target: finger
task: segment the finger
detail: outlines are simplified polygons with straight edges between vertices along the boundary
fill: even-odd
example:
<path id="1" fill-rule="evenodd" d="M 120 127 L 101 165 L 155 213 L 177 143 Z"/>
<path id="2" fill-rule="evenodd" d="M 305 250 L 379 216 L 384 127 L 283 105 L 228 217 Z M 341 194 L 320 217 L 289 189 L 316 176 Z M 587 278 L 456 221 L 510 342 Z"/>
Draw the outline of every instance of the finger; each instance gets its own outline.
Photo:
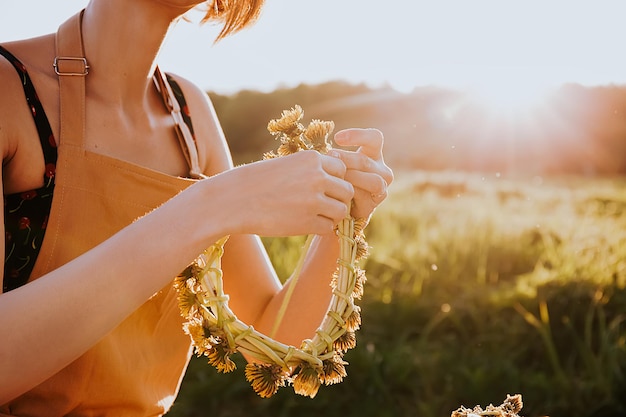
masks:
<path id="1" fill-rule="evenodd" d="M 335 225 L 339 222 L 333 219 L 322 215 L 318 215 L 313 225 L 315 230 L 317 231 L 316 234 L 329 234 L 334 232 Z"/>
<path id="2" fill-rule="evenodd" d="M 371 128 L 366 129 L 354 128 L 338 131 L 334 137 L 336 143 L 341 146 L 358 146 L 364 154 L 375 160 L 381 159 L 384 140 L 383 134 L 380 130 Z"/>
<path id="3" fill-rule="evenodd" d="M 388 184 L 383 177 L 377 174 L 353 170 L 349 170 L 346 174 L 346 181 L 349 181 L 355 188 L 355 192 L 359 191 L 363 191 L 369 194 L 374 198 L 375 195 L 381 201 L 387 196 L 388 188 Z"/>
<path id="4" fill-rule="evenodd" d="M 324 155 L 322 158 L 322 169 L 333 177 L 344 178 L 347 168 L 345 163 L 342 159 L 334 157 Z"/>
<path id="5" fill-rule="evenodd" d="M 349 202 L 353 199 L 355 190 L 353 185 L 351 182 L 336 178 L 332 177 L 332 181 L 327 188 L 325 195 L 339 201 L 345 205 L 349 204 Z"/>
<path id="6" fill-rule="evenodd" d="M 346 151 L 334 149 L 328 153 L 335 155 L 345 163 L 348 171 L 355 170 L 374 173 L 380 175 L 386 183 L 388 185 L 392 183 L 394 178 L 392 170 L 382 160 L 375 161 L 368 157 L 363 153 Z"/>
<path id="7" fill-rule="evenodd" d="M 323 206 L 324 210 L 318 215 L 332 220 L 333 224 L 336 224 L 343 219 L 349 215 L 349 206 L 342 202 L 334 199 L 329 198 Z"/>
<path id="8" fill-rule="evenodd" d="M 335 156 L 340 159 L 344 162 L 348 170 L 355 170 L 368 172 L 369 171 L 374 171 L 376 163 L 373 160 L 363 153 L 355 152 L 345 151 L 334 149 L 329 152 L 329 155 Z"/>

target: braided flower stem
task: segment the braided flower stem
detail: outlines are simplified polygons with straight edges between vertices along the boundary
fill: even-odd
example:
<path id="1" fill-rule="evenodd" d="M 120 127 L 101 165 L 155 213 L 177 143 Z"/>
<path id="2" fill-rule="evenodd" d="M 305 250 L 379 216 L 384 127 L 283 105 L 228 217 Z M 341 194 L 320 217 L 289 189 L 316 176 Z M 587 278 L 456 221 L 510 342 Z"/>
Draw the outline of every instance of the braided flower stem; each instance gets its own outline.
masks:
<path id="1" fill-rule="evenodd" d="M 291 384 L 297 394 L 314 398 L 322 384 L 329 385 L 341 382 L 346 375 L 344 353 L 356 345 L 355 333 L 361 325 L 360 309 L 354 302 L 362 297 L 365 280 L 365 272 L 357 266 L 358 261 L 367 255 L 368 246 L 363 233 L 366 220 L 346 217 L 337 227 L 340 250 L 337 268 L 331 280 L 332 296 L 328 311 L 312 339 L 303 340 L 299 348 L 281 343 L 259 332 L 252 327 L 240 321 L 228 306 L 229 297 L 224 292 L 222 277 L 221 259 L 228 236 L 221 239 L 207 249 L 175 279 L 174 286 L 177 291 L 181 314 L 185 319 L 184 330 L 190 337 L 197 356 L 205 355 L 210 363 L 220 372 L 232 372 L 237 366 L 229 357 L 238 351 L 250 360 L 245 369 L 245 376 L 257 394 L 264 398 L 273 396 L 280 387 Z M 334 128 L 334 123 L 314 120 L 305 128 L 300 123 L 303 113 L 299 105 L 288 111 L 284 111 L 280 119 L 269 121 L 268 130 L 282 141 L 277 154 L 272 153 L 266 154 L 265 159 L 289 154 L 303 149 L 327 152 L 330 148 L 328 137 Z M 277 320 L 281 320 L 289 300 L 289 288 L 285 299 Z M 299 273 L 299 267 L 292 278 L 296 280 Z"/>

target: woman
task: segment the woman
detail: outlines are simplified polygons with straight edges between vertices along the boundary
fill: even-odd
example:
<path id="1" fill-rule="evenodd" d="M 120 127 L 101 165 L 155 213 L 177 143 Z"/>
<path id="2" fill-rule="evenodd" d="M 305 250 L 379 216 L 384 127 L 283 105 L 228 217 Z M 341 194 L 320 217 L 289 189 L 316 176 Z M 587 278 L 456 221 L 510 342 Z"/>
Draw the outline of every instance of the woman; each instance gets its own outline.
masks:
<path id="1" fill-rule="evenodd" d="M 242 320 L 265 332 L 270 330 L 284 293 L 256 235 L 279 236 L 317 234 L 290 305 L 298 306 L 297 314 L 289 311 L 275 338 L 295 345 L 313 333 L 328 305 L 328 278 L 335 267 L 338 249 L 333 229 L 351 205 L 353 217 L 368 218 L 385 197 L 393 177 L 382 156 L 383 135 L 375 129 L 348 129 L 335 134 L 337 144 L 359 147 L 357 152 L 333 151 L 331 156 L 308 151 L 234 168 L 215 113 L 204 92 L 180 77 L 161 78 L 155 62 L 166 33 L 184 13 L 204 2 L 188 0 L 92 0 L 84 11 L 63 25 L 58 34 L 3 44 L 0 72 L 4 92 L 0 97 L 0 140 L 3 157 L 2 185 L 5 197 L 5 268 L 3 292 L 0 296 L 0 332 L 5 340 L 0 349 L 0 415 L 161 415 L 172 405 L 191 352 L 189 339 L 181 330 L 181 320 L 171 282 L 206 246 L 229 234 L 222 265 L 231 307 Z M 215 1 L 208 4 L 207 20 L 221 20 L 224 24 L 220 38 L 251 24 L 258 16 L 262 0 Z M 183 106 L 191 117 L 183 124 L 164 103 L 172 107 Z M 200 171 L 207 179 L 185 179 Z"/>

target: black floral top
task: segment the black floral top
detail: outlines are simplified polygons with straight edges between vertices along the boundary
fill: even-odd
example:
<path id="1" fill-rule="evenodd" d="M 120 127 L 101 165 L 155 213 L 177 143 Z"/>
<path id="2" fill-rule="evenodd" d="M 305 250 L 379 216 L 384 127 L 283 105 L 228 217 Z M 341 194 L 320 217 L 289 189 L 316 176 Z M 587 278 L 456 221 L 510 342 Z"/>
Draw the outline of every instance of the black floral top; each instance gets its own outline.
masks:
<path id="1" fill-rule="evenodd" d="M 7 50 L 0 46 L 0 52 L 15 68 L 22 82 L 26 98 L 26 102 L 33 117 L 39 136 L 43 152 L 45 164 L 43 187 L 33 190 L 4 196 L 5 248 L 5 256 L 3 290 L 5 292 L 18 287 L 26 283 L 31 272 L 43 240 L 51 207 L 57 156 L 56 142 L 46 115 L 29 76 L 23 64 Z"/>
<path id="2" fill-rule="evenodd" d="M 50 212 L 55 183 L 55 170 L 57 158 L 57 148 L 55 139 L 47 117 L 24 65 L 13 55 L 0 45 L 0 55 L 4 56 L 15 68 L 22 82 L 26 100 L 36 126 L 44 155 L 45 169 L 42 188 L 4 196 L 5 248 L 5 257 L 3 287 L 3 293 L 22 286 L 28 281 L 43 241 Z M 183 111 L 183 118 L 193 135 L 193 129 L 184 97 L 178 84 L 168 74 L 167 78 Z"/>

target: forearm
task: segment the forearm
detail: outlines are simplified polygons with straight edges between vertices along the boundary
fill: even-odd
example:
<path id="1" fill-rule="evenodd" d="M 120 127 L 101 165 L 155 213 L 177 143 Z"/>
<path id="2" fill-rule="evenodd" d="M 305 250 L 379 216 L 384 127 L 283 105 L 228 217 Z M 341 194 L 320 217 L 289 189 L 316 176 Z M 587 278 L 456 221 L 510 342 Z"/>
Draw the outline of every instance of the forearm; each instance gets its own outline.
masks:
<path id="1" fill-rule="evenodd" d="M 86 351 L 154 294 L 165 286 L 204 248 L 227 232 L 228 219 L 219 218 L 225 211 L 219 211 L 198 203 L 209 200 L 215 184 L 203 182 L 195 185 L 78 258 L 30 283 L 0 296 L 0 333 L 12 343 L 4 343 L 0 348 L 0 404 L 5 402 L 41 382 L 61 369 Z"/>
<path id="2" fill-rule="evenodd" d="M 323 319 L 327 311 L 332 294 L 330 284 L 333 274 L 337 267 L 337 260 L 339 256 L 339 245 L 337 236 L 332 234 L 315 237 L 308 252 L 295 288 L 290 296 L 287 308 L 274 335 L 274 339 L 284 343 L 300 347 L 302 340 L 312 338 Z M 267 335 L 273 332 L 278 315 L 289 288 L 290 281 L 287 281 L 280 292 L 272 298 L 255 327 Z"/>

